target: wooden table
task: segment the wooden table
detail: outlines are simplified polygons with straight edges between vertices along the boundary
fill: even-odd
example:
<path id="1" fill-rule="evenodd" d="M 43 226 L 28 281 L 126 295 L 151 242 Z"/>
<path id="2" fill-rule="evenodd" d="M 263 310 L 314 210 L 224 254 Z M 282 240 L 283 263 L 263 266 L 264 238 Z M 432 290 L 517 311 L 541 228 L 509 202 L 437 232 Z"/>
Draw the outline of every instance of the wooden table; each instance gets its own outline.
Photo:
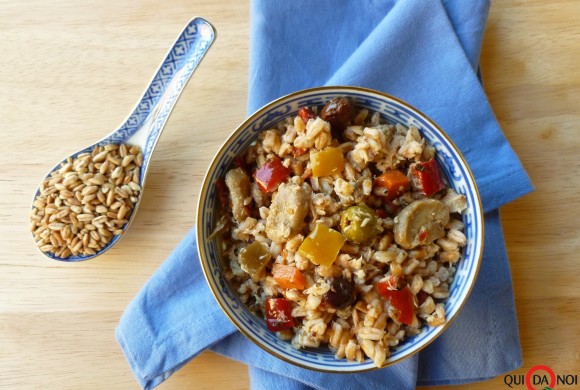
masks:
<path id="1" fill-rule="evenodd" d="M 248 74 L 249 2 L 196 0 L 89 2 L 6 0 L 0 3 L 0 121 L 3 141 L 0 146 L 0 322 L 0 388 L 119 389 L 138 388 L 113 334 L 122 311 L 194 223 L 194 211 L 202 176 L 218 144 L 245 116 Z M 513 374 L 524 374 L 535 364 L 547 364 L 559 373 L 580 374 L 580 286 L 578 282 L 580 199 L 579 129 L 580 121 L 580 9 L 579 1 L 495 1 L 487 28 L 482 58 L 485 88 L 506 135 L 533 179 L 537 191 L 501 209 L 505 234 L 511 262 L 525 365 Z M 43 174 L 60 158 L 88 144 L 117 127 L 129 112 L 180 29 L 195 14 L 211 19 L 219 32 L 218 40 L 184 92 L 171 117 L 154 156 L 142 205 L 133 225 L 119 245 L 97 260 L 78 264 L 63 264 L 48 260 L 35 250 L 28 228 L 28 213 L 32 195 Z M 164 383 L 160 389 L 249 388 L 247 367 L 211 353 L 203 353 Z M 473 389 L 506 388 L 502 376 L 486 383 L 461 387 Z"/>

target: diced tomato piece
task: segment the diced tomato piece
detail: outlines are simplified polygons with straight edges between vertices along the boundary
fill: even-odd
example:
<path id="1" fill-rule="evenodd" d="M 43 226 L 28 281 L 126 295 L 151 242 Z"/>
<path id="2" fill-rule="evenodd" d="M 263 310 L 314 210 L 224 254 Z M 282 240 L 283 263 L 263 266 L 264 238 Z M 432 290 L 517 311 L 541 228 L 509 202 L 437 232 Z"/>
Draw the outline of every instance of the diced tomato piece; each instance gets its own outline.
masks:
<path id="1" fill-rule="evenodd" d="M 408 287 L 398 290 L 393 290 L 388 288 L 390 285 L 388 280 L 377 282 L 377 290 L 398 312 L 397 320 L 401 323 L 411 325 L 415 318 L 415 303 L 413 294 Z"/>
<path id="2" fill-rule="evenodd" d="M 266 301 L 266 323 L 269 330 L 274 332 L 293 328 L 294 323 L 291 315 L 292 309 L 291 302 L 284 298 L 268 298 Z"/>
<path id="3" fill-rule="evenodd" d="M 306 107 L 302 107 L 298 112 L 298 114 L 305 124 L 307 123 L 309 119 L 314 119 L 317 117 L 316 116 L 312 110 Z"/>
<path id="4" fill-rule="evenodd" d="M 405 174 L 398 170 L 386 172 L 375 178 L 374 185 L 378 187 L 382 187 L 387 189 L 387 194 L 386 199 L 391 200 L 401 195 L 405 192 L 409 190 L 410 186 L 410 181 Z"/>
<path id="5" fill-rule="evenodd" d="M 279 158 L 275 158 L 270 160 L 254 173 L 254 179 L 263 192 L 273 192 L 278 186 L 278 185 L 287 180 L 290 175 L 291 171 L 290 169 L 284 166 Z"/>
<path id="6" fill-rule="evenodd" d="M 280 287 L 287 289 L 293 289 L 304 290 L 305 286 L 305 279 L 301 271 L 295 267 L 281 264 L 275 264 L 272 269 L 272 275 Z"/>
<path id="7" fill-rule="evenodd" d="M 292 149 L 292 153 L 295 158 L 299 157 L 307 153 L 308 151 L 308 149 L 307 148 L 295 147 L 293 145 Z"/>
<path id="8" fill-rule="evenodd" d="M 447 187 L 442 177 L 439 166 L 435 159 L 433 158 L 428 161 L 416 163 L 411 165 L 410 170 L 413 186 L 427 196 L 429 196 Z"/>
<path id="9" fill-rule="evenodd" d="M 376 209 L 375 212 L 379 218 L 386 218 L 388 216 L 386 210 L 382 209 Z"/>
<path id="10" fill-rule="evenodd" d="M 223 178 L 221 178 L 217 180 L 216 185 L 216 189 L 217 195 L 220 205 L 224 211 L 229 209 L 229 198 L 227 188 L 225 184 L 225 182 Z"/>

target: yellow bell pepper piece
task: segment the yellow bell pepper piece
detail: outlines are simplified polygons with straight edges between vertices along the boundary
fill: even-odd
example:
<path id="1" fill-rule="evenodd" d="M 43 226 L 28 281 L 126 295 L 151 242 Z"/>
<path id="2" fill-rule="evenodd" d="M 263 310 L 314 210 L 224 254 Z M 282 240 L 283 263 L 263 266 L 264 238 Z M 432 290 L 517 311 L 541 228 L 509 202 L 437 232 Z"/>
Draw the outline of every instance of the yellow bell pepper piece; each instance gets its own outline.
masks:
<path id="1" fill-rule="evenodd" d="M 342 234 L 321 224 L 317 224 L 315 228 L 311 234 L 305 238 L 299 249 L 299 253 L 315 264 L 328 267 L 334 262 L 339 252 L 346 240 L 346 237 Z"/>
<path id="2" fill-rule="evenodd" d="M 319 152 L 311 155 L 311 163 L 312 173 L 314 177 L 329 176 L 340 173 L 344 169 L 345 161 L 342 151 L 338 148 L 334 147 L 329 147 Z"/>

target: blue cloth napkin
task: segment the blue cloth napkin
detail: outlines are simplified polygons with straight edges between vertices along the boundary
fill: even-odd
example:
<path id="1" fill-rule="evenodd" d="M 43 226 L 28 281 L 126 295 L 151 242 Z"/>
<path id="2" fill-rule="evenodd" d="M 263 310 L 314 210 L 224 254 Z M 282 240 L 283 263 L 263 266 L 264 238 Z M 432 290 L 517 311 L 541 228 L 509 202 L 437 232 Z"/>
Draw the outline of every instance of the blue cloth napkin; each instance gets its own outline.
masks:
<path id="1" fill-rule="evenodd" d="M 354 85 L 378 89 L 403 99 L 419 108 L 446 130 L 463 152 L 475 175 L 484 203 L 486 236 L 483 263 L 474 290 L 459 316 L 443 335 L 419 354 L 387 368 L 357 375 L 324 374 L 295 367 L 269 355 L 240 334 L 220 310 L 206 284 L 197 256 L 195 236 L 193 229 L 145 286 L 124 313 L 117 329 L 117 337 L 137 379 L 143 388 L 153 388 L 206 348 L 250 365 L 251 388 L 326 389 L 345 387 L 411 389 L 418 385 L 455 384 L 483 380 L 521 366 L 521 354 L 509 266 L 504 244 L 498 208 L 533 189 L 529 179 L 498 125 L 477 77 L 476 72 L 489 4 L 487 0 L 458 1 L 414 0 L 335 1 L 331 0 L 281 2 L 253 0 L 252 7 L 249 112 L 282 95 L 304 88 L 322 85 Z"/>

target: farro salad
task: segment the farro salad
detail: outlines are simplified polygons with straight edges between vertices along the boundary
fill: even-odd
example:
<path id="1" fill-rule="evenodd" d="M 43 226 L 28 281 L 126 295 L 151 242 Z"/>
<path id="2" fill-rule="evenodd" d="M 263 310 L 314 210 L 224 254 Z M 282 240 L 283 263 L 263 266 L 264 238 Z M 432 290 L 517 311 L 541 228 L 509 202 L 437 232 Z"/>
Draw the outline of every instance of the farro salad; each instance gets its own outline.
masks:
<path id="1" fill-rule="evenodd" d="M 420 331 L 423 326 L 439 326 L 445 323 L 446 315 L 443 303 L 448 296 L 455 269 L 454 264 L 460 260 L 462 247 L 466 245 L 461 213 L 467 207 L 465 197 L 448 187 L 435 159 L 435 149 L 427 144 L 415 127 L 382 123 L 379 114 L 356 108 L 348 98 L 340 97 L 332 100 L 323 107 L 306 107 L 273 128 L 261 132 L 257 141 L 242 154 L 218 184 L 220 216 L 212 238 L 219 237 L 226 266 L 225 275 L 249 309 L 265 318 L 268 329 L 298 348 L 328 346 L 338 359 L 364 361 L 368 356 L 378 368 L 383 365 L 392 348 Z"/>

